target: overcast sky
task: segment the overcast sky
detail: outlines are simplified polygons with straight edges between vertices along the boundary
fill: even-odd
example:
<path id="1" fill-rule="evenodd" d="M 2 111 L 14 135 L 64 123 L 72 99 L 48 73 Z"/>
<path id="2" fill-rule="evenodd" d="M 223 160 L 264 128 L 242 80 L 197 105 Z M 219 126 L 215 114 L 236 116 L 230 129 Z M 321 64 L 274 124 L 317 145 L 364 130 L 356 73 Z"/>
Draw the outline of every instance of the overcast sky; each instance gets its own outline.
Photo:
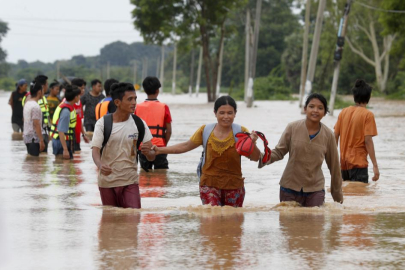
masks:
<path id="1" fill-rule="evenodd" d="M 45 62 L 52 62 L 59 59 L 69 59 L 75 55 L 93 56 L 99 54 L 100 49 L 105 45 L 118 40 L 129 43 L 143 40 L 138 31 L 134 29 L 131 19 L 131 12 L 134 6 L 130 4 L 130 0 L 71 0 L 67 1 L 55 0 L 0 0 L 0 20 L 7 22 L 10 29 L 0 46 L 8 52 L 7 61 L 15 63 L 21 58 L 29 62 L 39 60 Z"/>

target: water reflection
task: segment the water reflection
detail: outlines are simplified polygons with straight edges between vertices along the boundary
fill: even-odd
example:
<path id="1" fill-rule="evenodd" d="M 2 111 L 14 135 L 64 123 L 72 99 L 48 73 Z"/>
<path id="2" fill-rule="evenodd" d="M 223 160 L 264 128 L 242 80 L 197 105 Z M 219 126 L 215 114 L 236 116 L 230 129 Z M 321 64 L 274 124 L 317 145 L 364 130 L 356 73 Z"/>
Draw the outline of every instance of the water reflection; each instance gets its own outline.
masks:
<path id="1" fill-rule="evenodd" d="M 57 184 L 68 186 L 75 186 L 83 182 L 83 173 L 81 169 L 77 166 L 82 162 L 81 159 L 71 160 L 67 160 L 56 158 L 53 162 L 53 169 L 50 173 L 51 175 L 52 183 Z"/>
<path id="2" fill-rule="evenodd" d="M 141 195 L 142 198 L 147 197 L 162 197 L 166 194 L 167 190 L 166 188 L 165 188 L 168 182 L 168 174 L 167 170 L 157 170 L 153 171 L 147 172 L 142 171 L 139 175 L 139 183 Z"/>
<path id="3" fill-rule="evenodd" d="M 205 216 L 200 216 L 200 232 L 202 239 L 203 250 L 205 258 L 210 258 L 207 266 L 214 269 L 229 269 L 238 268 L 239 257 L 243 255 L 240 253 L 241 245 L 241 241 L 243 229 L 242 228 L 244 221 L 244 213 L 234 213 L 232 214 Z"/>
<path id="4" fill-rule="evenodd" d="M 116 208 L 106 207 L 103 210 L 98 232 L 98 250 L 97 257 L 103 269 L 133 269 L 140 265 L 139 264 L 136 254 L 138 247 L 138 228 L 141 218 L 141 214 L 138 212 L 132 212 L 124 211 Z"/>
<path id="5" fill-rule="evenodd" d="M 375 217 L 371 215 L 357 214 L 350 215 L 343 215 L 343 229 L 341 234 L 343 245 L 364 249 L 374 247 L 375 242 L 371 233 L 371 229 L 374 225 Z"/>

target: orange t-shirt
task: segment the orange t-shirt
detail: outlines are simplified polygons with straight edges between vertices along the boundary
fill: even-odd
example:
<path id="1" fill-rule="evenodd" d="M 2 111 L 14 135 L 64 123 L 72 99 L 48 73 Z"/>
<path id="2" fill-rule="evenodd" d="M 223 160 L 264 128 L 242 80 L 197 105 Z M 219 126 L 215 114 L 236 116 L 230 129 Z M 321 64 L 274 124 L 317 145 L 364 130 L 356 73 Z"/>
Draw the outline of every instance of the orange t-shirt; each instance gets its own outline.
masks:
<path id="1" fill-rule="evenodd" d="M 338 117 L 338 120 L 334 128 L 336 134 L 340 135 L 340 154 L 341 170 L 349 170 L 355 168 L 367 168 L 368 164 L 367 157 L 368 153 L 365 144 L 365 136 L 377 136 L 377 129 L 373 113 L 365 108 L 356 106 L 351 106 L 342 110 Z"/>

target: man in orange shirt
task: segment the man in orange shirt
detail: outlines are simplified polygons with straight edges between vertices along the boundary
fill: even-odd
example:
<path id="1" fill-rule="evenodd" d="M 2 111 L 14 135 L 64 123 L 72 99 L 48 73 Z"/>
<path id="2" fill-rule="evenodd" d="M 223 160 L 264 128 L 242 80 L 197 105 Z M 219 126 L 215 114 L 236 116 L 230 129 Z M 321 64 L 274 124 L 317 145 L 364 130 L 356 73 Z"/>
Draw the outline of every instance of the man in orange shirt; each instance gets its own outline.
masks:
<path id="1" fill-rule="evenodd" d="M 369 155 L 373 165 L 373 171 L 374 175 L 372 180 L 376 182 L 379 178 L 379 172 L 372 137 L 377 135 L 377 129 L 373 113 L 366 108 L 371 96 L 372 87 L 367 84 L 364 80 L 357 80 L 353 89 L 353 94 L 356 105 L 343 109 L 339 115 L 338 120 L 334 128 L 336 143 L 338 143 L 340 136 L 340 160 L 343 180 L 364 182 L 368 184 L 368 165 L 367 156 Z"/>
<path id="2" fill-rule="evenodd" d="M 152 144 L 161 147 L 166 147 L 171 137 L 172 129 L 171 124 L 172 120 L 169 108 L 166 104 L 159 102 L 157 98 L 158 97 L 161 85 L 157 77 L 146 77 L 143 82 L 142 86 L 148 97 L 145 101 L 136 105 L 135 114 L 145 121 L 153 135 Z M 139 153 L 139 161 L 142 168 L 152 169 L 152 165 L 156 169 L 168 169 L 167 154 L 157 155 L 154 161 L 148 161 L 142 153 Z"/>

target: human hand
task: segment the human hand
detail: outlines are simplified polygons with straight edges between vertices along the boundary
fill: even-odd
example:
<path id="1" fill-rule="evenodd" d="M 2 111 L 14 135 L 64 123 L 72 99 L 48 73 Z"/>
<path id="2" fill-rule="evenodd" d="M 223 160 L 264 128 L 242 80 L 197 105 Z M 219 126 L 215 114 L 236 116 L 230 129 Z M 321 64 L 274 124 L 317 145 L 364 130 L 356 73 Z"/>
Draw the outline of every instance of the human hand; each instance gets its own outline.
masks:
<path id="1" fill-rule="evenodd" d="M 64 149 L 63 152 L 63 159 L 70 159 L 70 154 L 68 150 L 69 149 Z"/>
<path id="2" fill-rule="evenodd" d="M 86 142 L 84 143 L 89 143 L 90 140 L 88 138 L 84 133 L 83 136 L 82 136 L 84 141 Z"/>
<path id="3" fill-rule="evenodd" d="M 99 167 L 99 170 L 102 172 L 100 173 L 106 176 L 110 175 L 112 172 L 112 170 L 110 166 L 106 165 L 101 163 Z"/>
<path id="4" fill-rule="evenodd" d="M 45 144 L 43 140 L 41 140 L 40 143 L 40 152 L 42 152 L 45 148 Z"/>
<path id="5" fill-rule="evenodd" d="M 378 166 L 373 166 L 373 171 L 374 175 L 372 179 L 373 181 L 377 181 L 378 180 L 380 175 L 379 171 Z"/>
<path id="6" fill-rule="evenodd" d="M 252 130 L 251 134 L 250 132 L 250 136 L 252 140 L 252 142 L 256 143 L 255 142 L 257 141 L 258 137 L 258 136 L 254 130 Z"/>

